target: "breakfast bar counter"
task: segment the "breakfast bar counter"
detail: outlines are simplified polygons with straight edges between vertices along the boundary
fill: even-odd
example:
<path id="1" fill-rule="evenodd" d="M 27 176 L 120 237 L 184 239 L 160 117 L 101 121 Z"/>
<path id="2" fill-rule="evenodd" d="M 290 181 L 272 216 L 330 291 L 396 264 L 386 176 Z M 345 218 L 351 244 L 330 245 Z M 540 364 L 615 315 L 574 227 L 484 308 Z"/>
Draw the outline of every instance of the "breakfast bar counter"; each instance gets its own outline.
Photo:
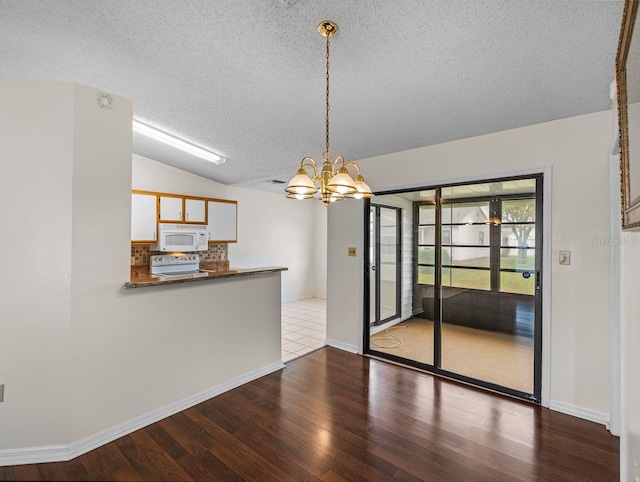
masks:
<path id="1" fill-rule="evenodd" d="M 132 267 L 131 274 L 131 281 L 124 284 L 123 289 L 128 290 L 128 289 L 143 288 L 163 285 L 178 284 L 197 282 L 202 282 L 214 279 L 218 279 L 236 277 L 257 275 L 261 274 L 279 272 L 289 270 L 285 267 L 269 266 L 271 267 L 245 268 L 201 269 L 198 273 L 179 275 L 159 275 L 151 274 L 148 268 L 144 269 L 137 269 Z"/>

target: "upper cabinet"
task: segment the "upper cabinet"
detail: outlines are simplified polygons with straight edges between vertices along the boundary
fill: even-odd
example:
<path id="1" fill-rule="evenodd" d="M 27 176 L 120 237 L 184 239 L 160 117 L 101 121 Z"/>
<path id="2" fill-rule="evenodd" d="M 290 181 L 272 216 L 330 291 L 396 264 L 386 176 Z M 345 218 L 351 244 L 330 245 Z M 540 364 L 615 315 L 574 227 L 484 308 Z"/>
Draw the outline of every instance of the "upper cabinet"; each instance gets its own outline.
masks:
<path id="1" fill-rule="evenodd" d="M 201 224 L 206 224 L 206 203 L 205 199 L 199 198 L 193 198 L 179 195 L 159 194 L 160 214 L 159 221 L 165 223 L 178 223 Z"/>
<path id="2" fill-rule="evenodd" d="M 208 228 L 208 237 L 210 242 L 237 242 L 237 201 L 216 199 L 165 193 L 133 190 L 132 195 L 131 242 L 142 244 L 153 244 L 157 242 L 157 223 L 192 224 L 206 224 Z"/>
<path id="3" fill-rule="evenodd" d="M 190 223 L 206 223 L 206 204 L 205 200 L 201 199 L 189 198 L 185 198 L 185 222 Z"/>
<path id="4" fill-rule="evenodd" d="M 157 195 L 153 193 L 142 193 L 132 192 L 131 236 L 132 242 L 145 243 L 155 243 L 157 240 Z"/>
<path id="5" fill-rule="evenodd" d="M 237 242 L 237 201 L 226 201 L 210 200 L 208 203 L 208 230 L 210 242 Z"/>
<path id="6" fill-rule="evenodd" d="M 159 222 L 174 222 L 179 223 L 183 222 L 183 215 L 184 211 L 183 206 L 183 196 L 165 195 L 164 194 L 159 196 L 160 213 Z"/>

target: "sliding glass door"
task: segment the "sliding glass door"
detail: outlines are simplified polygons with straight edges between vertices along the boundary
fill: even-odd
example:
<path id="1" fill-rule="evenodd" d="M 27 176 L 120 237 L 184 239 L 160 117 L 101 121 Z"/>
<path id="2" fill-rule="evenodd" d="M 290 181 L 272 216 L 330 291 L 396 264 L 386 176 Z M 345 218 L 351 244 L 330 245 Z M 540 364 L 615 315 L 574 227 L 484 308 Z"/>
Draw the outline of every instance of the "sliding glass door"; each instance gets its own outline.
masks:
<path id="1" fill-rule="evenodd" d="M 425 190 L 387 194 L 411 202 L 414 231 L 414 259 L 412 316 L 385 327 L 384 333 L 369 328 L 365 338 L 368 352 L 478 385 L 539 402 L 541 378 L 541 317 L 542 175 L 525 178 L 514 178 L 480 183 L 446 186 Z M 384 202 L 385 194 L 376 196 L 376 202 Z M 375 228 L 369 228 L 367 234 L 376 237 Z"/>
<path id="2" fill-rule="evenodd" d="M 369 263 L 368 272 L 370 281 L 369 292 L 369 324 L 376 326 L 394 319 L 400 317 L 401 239 L 401 212 L 400 208 L 376 205 L 371 205 L 369 213 L 369 229 L 371 234 L 369 239 Z"/>
<path id="3" fill-rule="evenodd" d="M 534 192 L 475 200 L 442 200 L 442 276 L 441 297 L 442 355 L 440 367 L 446 371 L 534 396 L 535 345 L 534 322 L 537 271 L 536 266 L 536 242 L 535 237 L 536 199 Z"/>

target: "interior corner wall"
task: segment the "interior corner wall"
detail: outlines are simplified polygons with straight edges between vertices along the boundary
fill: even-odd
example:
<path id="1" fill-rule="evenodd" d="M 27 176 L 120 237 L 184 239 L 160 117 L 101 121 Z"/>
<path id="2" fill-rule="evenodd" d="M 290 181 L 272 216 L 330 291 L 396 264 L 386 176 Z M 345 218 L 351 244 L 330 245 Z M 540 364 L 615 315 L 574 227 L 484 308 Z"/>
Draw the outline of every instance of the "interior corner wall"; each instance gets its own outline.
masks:
<path id="1" fill-rule="evenodd" d="M 71 300 L 71 280 L 72 180 L 74 116 L 73 106 L 74 90 L 70 83 L 0 79 L 0 159 L 3 171 L 0 177 L 0 200 L 3 206 L 3 234 L 0 238 L 0 251 L 4 254 L 0 290 L 0 383 L 5 385 L 4 401 L 0 406 L 0 450 L 37 445 L 48 446 L 68 443 L 70 366 L 69 347 Z"/>
<path id="2" fill-rule="evenodd" d="M 231 267 L 248 268 L 267 266 L 285 266 L 289 270 L 282 272 L 282 303 L 313 297 L 315 292 L 314 269 L 316 261 L 314 253 L 315 238 L 314 201 L 305 202 L 293 201 L 280 194 L 225 185 L 147 158 L 133 154 L 132 185 L 134 189 L 238 200 L 238 243 L 229 243 L 228 254 Z"/>
<path id="3" fill-rule="evenodd" d="M 552 229 L 544 235 L 551 236 L 551 297 L 542 302 L 551 304 L 551 356 L 550 397 L 552 401 L 595 412 L 607 418 L 610 411 L 611 361 L 609 313 L 609 250 L 601 240 L 607 239 L 609 231 L 608 151 L 610 142 L 610 110 L 476 137 L 361 160 L 359 164 L 368 182 L 375 191 L 440 184 L 449 182 L 507 176 L 512 173 L 552 168 L 551 217 Z M 350 345 L 359 344 L 358 328 L 362 322 L 359 316 L 361 274 L 346 254 L 346 244 L 356 241 L 363 228 L 357 216 L 358 203 L 342 203 L 329 213 L 329 249 L 333 256 L 329 260 L 328 277 L 342 282 L 328 287 L 328 332 L 338 342 Z M 572 250 L 571 266 L 559 266 L 558 250 Z"/>
<path id="4" fill-rule="evenodd" d="M 314 257 L 314 298 L 326 299 L 327 295 L 327 234 L 328 208 L 321 201 L 313 200 L 314 210 L 313 214 L 314 218 L 314 243 L 313 247 Z"/>

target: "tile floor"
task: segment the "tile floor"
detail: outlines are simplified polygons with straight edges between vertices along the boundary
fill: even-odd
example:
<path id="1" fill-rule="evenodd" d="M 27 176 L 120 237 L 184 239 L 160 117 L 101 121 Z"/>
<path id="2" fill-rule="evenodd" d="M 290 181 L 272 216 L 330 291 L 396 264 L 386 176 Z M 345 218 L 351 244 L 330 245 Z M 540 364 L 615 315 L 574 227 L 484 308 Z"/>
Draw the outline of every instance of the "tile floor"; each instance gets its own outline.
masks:
<path id="1" fill-rule="evenodd" d="M 326 334 L 326 300 L 313 298 L 282 304 L 282 358 L 285 363 L 310 352 L 324 345 Z"/>

